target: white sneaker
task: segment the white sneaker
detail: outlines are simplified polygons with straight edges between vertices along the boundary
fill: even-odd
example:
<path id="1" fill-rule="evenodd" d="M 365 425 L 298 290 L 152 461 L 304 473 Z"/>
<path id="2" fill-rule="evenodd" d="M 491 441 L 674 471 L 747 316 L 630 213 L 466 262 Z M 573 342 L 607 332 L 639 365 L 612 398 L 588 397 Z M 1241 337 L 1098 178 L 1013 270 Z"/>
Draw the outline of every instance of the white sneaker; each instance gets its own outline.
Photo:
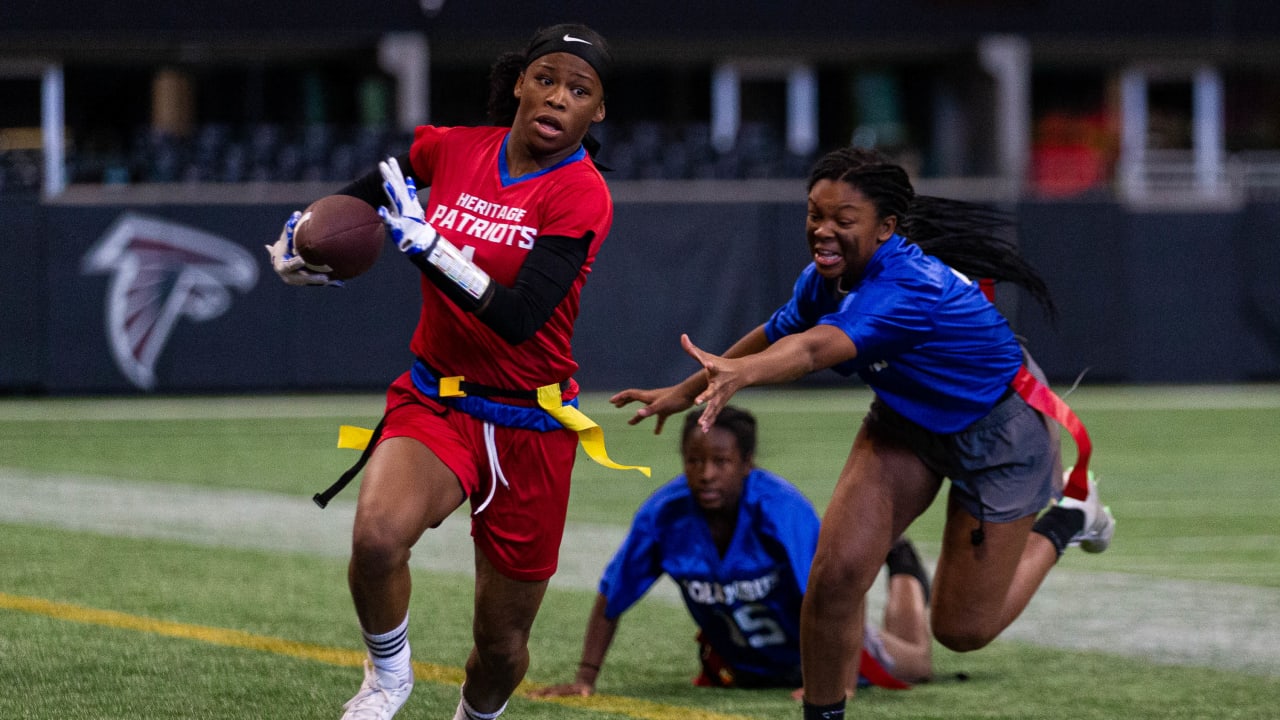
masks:
<path id="1" fill-rule="evenodd" d="M 1064 496 L 1059 502 L 1059 506 L 1070 509 L 1078 509 L 1084 513 L 1085 519 L 1083 529 L 1068 542 L 1068 547 L 1078 546 L 1084 551 L 1090 553 L 1101 553 L 1109 547 L 1115 530 L 1115 521 L 1109 507 L 1102 505 L 1099 497 L 1097 484 L 1091 470 L 1088 474 L 1088 495 L 1083 501 Z"/>
<path id="2" fill-rule="evenodd" d="M 413 687 L 412 675 L 406 680 L 400 678 L 390 672 L 376 669 L 367 658 L 364 663 L 364 679 L 359 692 L 344 705 L 345 712 L 341 720 L 388 720 L 393 717 L 407 699 Z"/>

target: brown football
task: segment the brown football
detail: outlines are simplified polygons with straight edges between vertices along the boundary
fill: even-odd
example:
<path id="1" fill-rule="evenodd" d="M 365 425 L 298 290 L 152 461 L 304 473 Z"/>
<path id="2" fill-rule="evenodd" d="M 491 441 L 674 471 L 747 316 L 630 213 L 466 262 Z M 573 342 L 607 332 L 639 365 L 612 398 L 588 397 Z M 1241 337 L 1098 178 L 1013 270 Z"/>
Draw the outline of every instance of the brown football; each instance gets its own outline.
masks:
<path id="1" fill-rule="evenodd" d="M 320 198 L 305 209 L 295 228 L 294 235 L 295 252 L 302 257 L 309 270 L 326 273 L 332 280 L 343 280 L 353 278 L 367 272 L 376 261 L 386 240 L 384 225 L 375 209 L 362 200 L 351 196 L 334 194 Z"/>

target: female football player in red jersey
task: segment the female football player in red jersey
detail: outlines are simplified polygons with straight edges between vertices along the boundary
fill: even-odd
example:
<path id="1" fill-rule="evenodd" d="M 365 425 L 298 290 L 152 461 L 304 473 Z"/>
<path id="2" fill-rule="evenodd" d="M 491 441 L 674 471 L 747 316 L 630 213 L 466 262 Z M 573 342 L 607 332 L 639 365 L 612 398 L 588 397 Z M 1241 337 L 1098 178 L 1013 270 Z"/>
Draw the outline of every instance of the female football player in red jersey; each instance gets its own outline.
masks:
<path id="1" fill-rule="evenodd" d="M 572 418 L 578 392 L 571 342 L 582 287 L 613 220 L 612 198 L 589 152 L 589 127 L 605 118 L 605 89 L 613 62 L 603 37 L 583 25 L 559 25 L 537 31 L 523 52 L 504 55 L 493 65 L 490 107 L 494 127 L 418 127 L 410 150 L 339 191 L 379 205 L 392 239 L 422 273 L 420 320 L 409 345 L 418 360 L 389 387 L 385 414 L 371 441 L 355 517 L 348 582 L 369 654 L 362 688 L 346 705 L 345 718 L 391 718 L 406 701 L 413 682 L 407 631 L 410 595 L 409 553 L 428 528 L 436 527 L 465 501 L 470 501 L 475 552 L 474 638 L 455 719 L 487 719 L 499 716 L 528 668 L 528 634 L 558 560 L 578 435 L 561 421 L 565 411 Z M 329 278 L 303 268 L 290 247 L 290 224 L 270 252 L 277 271 L 290 284 L 326 284 Z M 430 186 L 429 199 L 421 204 L 415 188 Z"/>

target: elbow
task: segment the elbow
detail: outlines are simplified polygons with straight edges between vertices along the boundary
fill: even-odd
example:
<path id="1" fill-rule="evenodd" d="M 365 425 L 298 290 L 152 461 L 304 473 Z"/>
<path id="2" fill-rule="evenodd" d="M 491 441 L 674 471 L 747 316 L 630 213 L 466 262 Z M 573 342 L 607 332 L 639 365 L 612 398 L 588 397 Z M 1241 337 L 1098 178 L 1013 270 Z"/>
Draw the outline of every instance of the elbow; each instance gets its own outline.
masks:
<path id="1" fill-rule="evenodd" d="M 543 308 L 531 302 L 522 293 L 505 288 L 499 288 L 496 283 L 492 283 L 474 311 L 475 316 L 503 340 L 513 346 L 518 346 L 534 337 L 550 318 L 553 311 L 552 307 Z"/>

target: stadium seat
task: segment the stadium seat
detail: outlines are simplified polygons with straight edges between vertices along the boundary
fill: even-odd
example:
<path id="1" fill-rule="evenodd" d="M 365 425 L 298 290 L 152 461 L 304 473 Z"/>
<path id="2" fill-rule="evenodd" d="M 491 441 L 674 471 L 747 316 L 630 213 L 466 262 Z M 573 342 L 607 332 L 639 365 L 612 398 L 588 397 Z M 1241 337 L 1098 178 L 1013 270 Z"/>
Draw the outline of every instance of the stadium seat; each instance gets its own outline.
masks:
<path id="1" fill-rule="evenodd" d="M 89 137 L 73 141 L 74 152 L 68 153 L 67 176 L 73 183 L 280 182 L 306 181 L 343 182 L 367 171 L 381 158 L 404 153 L 413 141 L 412 133 L 378 125 L 341 126 L 322 122 L 290 127 L 272 121 L 238 126 L 223 122 L 210 122 L 197 127 L 188 138 L 154 131 L 148 126 L 139 126 L 126 138 Z M 718 179 L 805 177 L 813 158 L 785 152 L 777 129 L 761 122 L 743 123 L 736 146 L 723 154 L 712 148 L 709 123 L 701 121 L 671 124 L 650 119 L 624 124 L 611 121 L 594 126 L 591 134 L 602 144 L 598 159 L 610 169 L 609 180 Z M 38 153 L 34 159 L 13 151 L 0 154 L 1 189 L 38 188 L 43 170 Z"/>

